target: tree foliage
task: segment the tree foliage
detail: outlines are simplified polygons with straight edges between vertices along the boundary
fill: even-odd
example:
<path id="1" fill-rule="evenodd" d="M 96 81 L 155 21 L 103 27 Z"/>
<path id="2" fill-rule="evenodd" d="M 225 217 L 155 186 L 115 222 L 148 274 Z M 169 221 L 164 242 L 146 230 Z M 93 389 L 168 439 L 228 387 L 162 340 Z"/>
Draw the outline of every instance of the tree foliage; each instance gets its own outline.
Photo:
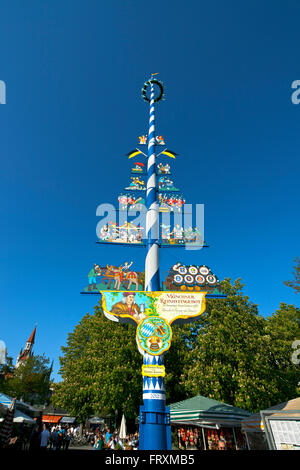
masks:
<path id="1" fill-rule="evenodd" d="M 49 358 L 45 357 L 45 355 L 32 355 L 22 364 L 18 368 L 12 369 L 12 361 L 8 364 L 4 366 L 4 372 L 8 375 L 6 379 L 1 381 L 0 386 L 0 390 L 10 396 L 35 404 L 43 404 L 48 400 L 49 394 L 51 369 L 49 366 Z"/>
<path id="2" fill-rule="evenodd" d="M 86 314 L 68 337 L 66 346 L 62 347 L 63 356 L 60 357 L 60 371 L 63 381 L 54 385 L 54 393 L 51 400 L 54 405 L 63 407 L 83 422 L 87 417 L 101 413 L 115 415 L 125 413 L 127 417 L 134 418 L 138 415 L 139 407 L 142 402 L 142 379 L 141 372 L 143 360 L 142 356 L 138 351 L 136 343 L 136 331 L 134 326 L 112 322 L 104 316 L 101 307 L 96 305 L 94 315 Z M 168 373 L 168 383 L 173 384 L 169 389 L 170 394 L 174 386 L 178 381 L 181 368 L 177 366 L 178 350 L 184 347 L 184 340 L 177 332 L 174 337 L 172 352 L 167 361 Z M 176 395 L 179 399 L 185 398 L 185 394 L 179 388 Z"/>
<path id="3" fill-rule="evenodd" d="M 62 406 L 83 422 L 88 416 L 102 412 L 108 414 L 126 410 L 127 417 L 135 414 L 141 397 L 142 387 L 140 376 L 142 364 L 142 358 L 137 349 L 135 341 L 135 330 L 131 325 L 117 324 L 106 319 L 100 308 L 96 305 L 94 315 L 86 314 L 68 337 L 67 346 L 62 347 L 63 355 L 60 359 L 60 371 L 63 381 L 55 385 L 52 403 L 57 406 Z"/>
<path id="4" fill-rule="evenodd" d="M 14 370 L 13 362 L 13 358 L 11 356 L 7 356 L 5 362 L 1 363 L 0 364 L 0 376 L 4 377 L 3 378 L 8 375 L 9 376 L 13 374 Z"/>
<path id="5" fill-rule="evenodd" d="M 292 343 L 299 333 L 298 327 L 299 309 L 282 304 L 279 310 L 270 318 L 265 318 L 259 315 L 257 306 L 241 293 L 242 286 L 239 280 L 232 285 L 228 279 L 223 284 L 223 289 L 228 295 L 227 299 L 208 300 L 206 313 L 200 321 L 192 325 L 189 333 L 190 353 L 186 356 L 187 362 L 180 382 L 185 385 L 187 392 L 189 396 L 200 394 L 254 412 L 286 400 L 293 398 L 297 395 L 297 384 L 298 368 L 291 362 Z"/>
<path id="6" fill-rule="evenodd" d="M 292 281 L 284 281 L 284 284 L 289 287 L 290 287 L 295 290 L 296 294 L 300 292 L 300 258 L 298 257 L 296 257 L 294 261 L 295 263 L 293 272 L 294 278 Z"/>
<path id="7" fill-rule="evenodd" d="M 181 326 L 174 326 L 171 348 L 165 355 L 167 404 L 199 394 L 255 412 L 268 406 L 296 397 L 298 368 L 291 360 L 293 342 L 299 335 L 299 309 L 293 306 L 281 304 L 279 309 L 270 317 L 266 318 L 259 315 L 258 307 L 242 294 L 242 285 L 239 280 L 232 285 L 230 280 L 224 280 L 222 288 L 228 295 L 226 299 L 208 299 L 206 312 L 199 321 Z M 83 421 L 89 416 L 101 413 L 125 413 L 127 417 L 134 417 L 138 415 L 139 406 L 142 402 L 142 379 L 141 374 L 142 358 L 137 348 L 134 327 L 109 321 L 103 314 L 100 306 L 96 306 L 94 315 L 86 314 L 68 337 L 66 346 L 62 347 L 63 354 L 60 358 L 62 382 L 55 385 L 52 403 L 66 409 L 73 415 Z"/>
<path id="8" fill-rule="evenodd" d="M 299 388 L 300 382 L 299 365 L 293 363 L 292 358 L 293 349 L 292 345 L 295 340 L 300 338 L 300 331 L 299 327 L 300 315 L 300 310 L 293 305 L 288 305 L 282 302 L 279 309 L 271 316 L 266 319 L 266 324 L 265 331 L 268 344 L 268 360 L 270 368 L 269 376 L 269 380 L 273 387 L 272 401 L 279 402 L 296 397 L 299 393 Z"/>

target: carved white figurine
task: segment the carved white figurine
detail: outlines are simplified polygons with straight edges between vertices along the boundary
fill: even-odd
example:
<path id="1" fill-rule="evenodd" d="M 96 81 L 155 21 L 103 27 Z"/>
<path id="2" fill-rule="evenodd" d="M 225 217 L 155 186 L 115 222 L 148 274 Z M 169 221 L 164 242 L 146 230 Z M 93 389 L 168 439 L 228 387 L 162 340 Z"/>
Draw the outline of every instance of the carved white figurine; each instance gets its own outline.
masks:
<path id="1" fill-rule="evenodd" d="M 103 225 L 100 231 L 100 238 L 103 240 L 107 240 L 110 236 L 110 232 L 109 228 L 107 224 Z"/>

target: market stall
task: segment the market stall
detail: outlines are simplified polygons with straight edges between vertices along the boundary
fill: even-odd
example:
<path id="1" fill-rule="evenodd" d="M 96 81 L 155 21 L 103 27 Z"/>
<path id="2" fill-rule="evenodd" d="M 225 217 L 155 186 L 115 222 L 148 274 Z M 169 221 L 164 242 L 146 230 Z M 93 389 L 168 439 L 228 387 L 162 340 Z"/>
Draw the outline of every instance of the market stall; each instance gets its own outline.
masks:
<path id="1" fill-rule="evenodd" d="M 250 450 L 300 450 L 300 398 L 296 398 L 286 402 L 281 403 L 267 409 L 254 414 L 242 421 L 242 430 L 244 431 Z"/>
<path id="2" fill-rule="evenodd" d="M 35 423 L 35 419 L 27 413 L 24 413 L 24 409 L 33 415 L 36 410 L 27 403 L 15 400 L 13 411 L 13 418 L 11 424 L 12 425 L 10 430 L 6 431 L 9 435 L 9 440 L 8 438 L 9 445 L 19 450 L 26 449 L 27 445 L 28 445 L 32 429 Z M 8 409 L 12 404 L 14 400 L 10 397 L 4 394 L 0 393 L 0 429 L 2 425 L 6 426 L 4 421 L 7 419 Z"/>
<path id="3" fill-rule="evenodd" d="M 76 420 L 76 418 L 75 417 L 63 416 L 60 421 L 60 424 L 69 424 L 67 425 L 74 424 Z"/>
<path id="4" fill-rule="evenodd" d="M 189 399 L 176 403 L 170 404 L 170 415 L 174 448 L 178 448 L 184 450 L 190 449 L 207 450 L 247 450 L 248 446 L 244 434 L 241 429 L 241 421 L 251 415 L 248 411 L 199 395 Z"/>
<path id="5" fill-rule="evenodd" d="M 17 409 L 15 409 L 13 422 L 15 423 L 19 423 L 34 424 L 35 422 L 35 420 L 29 416 Z M 0 421 L 1 423 L 4 419 L 4 417 L 2 417 L 1 416 Z"/>
<path id="6" fill-rule="evenodd" d="M 38 416 L 39 414 L 39 410 L 35 407 L 21 400 L 16 400 L 15 407 L 17 409 L 29 416 L 33 418 Z M 13 398 L 6 395 L 2 393 L 0 393 L 0 408 L 3 410 L 7 408 L 11 403 L 13 399 Z"/>
<path id="7" fill-rule="evenodd" d="M 64 417 L 69 417 L 69 413 L 64 410 L 60 408 L 56 408 L 51 405 L 50 404 L 47 408 L 43 409 L 42 416 L 42 422 L 45 423 L 52 424 L 56 424 L 60 423 L 61 419 Z"/>
<path id="8" fill-rule="evenodd" d="M 43 423 L 52 424 L 58 424 L 60 421 L 62 417 L 63 416 L 57 415 L 43 415 L 42 417 L 42 421 Z"/>

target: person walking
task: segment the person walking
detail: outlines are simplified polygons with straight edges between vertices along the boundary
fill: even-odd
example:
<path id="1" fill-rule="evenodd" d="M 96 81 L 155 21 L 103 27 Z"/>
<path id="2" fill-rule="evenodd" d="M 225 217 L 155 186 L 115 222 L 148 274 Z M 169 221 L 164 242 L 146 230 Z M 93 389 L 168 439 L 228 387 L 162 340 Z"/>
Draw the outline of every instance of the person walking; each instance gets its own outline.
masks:
<path id="1" fill-rule="evenodd" d="M 38 451 L 40 447 L 40 443 L 41 433 L 43 429 L 42 416 L 38 417 L 34 426 L 30 437 L 29 448 L 30 451 Z"/>
<path id="2" fill-rule="evenodd" d="M 107 444 L 107 448 L 110 450 L 114 450 L 115 446 L 114 439 L 112 436 L 109 439 L 109 440 Z"/>
<path id="3" fill-rule="evenodd" d="M 51 447 L 53 450 L 57 450 L 58 439 L 58 435 L 56 427 L 54 427 L 51 434 Z"/>
<path id="4" fill-rule="evenodd" d="M 105 435 L 106 444 L 108 444 L 109 441 L 112 435 L 110 431 L 110 429 L 108 429 Z"/>
<path id="5" fill-rule="evenodd" d="M 133 450 L 138 450 L 138 437 L 137 433 L 135 433 L 132 440 Z"/>
<path id="6" fill-rule="evenodd" d="M 104 439 L 102 434 L 98 433 L 95 438 L 94 449 L 97 450 L 103 450 L 104 443 Z"/>
<path id="7" fill-rule="evenodd" d="M 65 434 L 64 436 L 63 443 L 63 448 L 64 450 L 68 450 L 71 438 L 71 433 L 69 429 L 68 429 Z"/>
<path id="8" fill-rule="evenodd" d="M 50 437 L 50 433 L 47 426 L 45 425 L 44 424 L 44 429 L 41 434 L 40 443 L 40 449 L 44 451 L 47 449 L 48 443 Z"/>
<path id="9" fill-rule="evenodd" d="M 60 450 L 62 446 L 63 442 L 63 434 L 61 429 L 58 430 L 57 443 L 57 450 Z"/>

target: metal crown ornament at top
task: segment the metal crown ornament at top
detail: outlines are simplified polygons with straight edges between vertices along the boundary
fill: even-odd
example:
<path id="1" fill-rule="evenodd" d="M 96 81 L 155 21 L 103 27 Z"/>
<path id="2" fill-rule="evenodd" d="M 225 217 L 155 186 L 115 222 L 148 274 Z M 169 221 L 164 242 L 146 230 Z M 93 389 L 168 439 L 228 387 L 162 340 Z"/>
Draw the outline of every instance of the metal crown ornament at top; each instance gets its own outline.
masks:
<path id="1" fill-rule="evenodd" d="M 150 102 L 150 98 L 147 95 L 147 91 L 149 86 L 152 87 L 150 86 L 156 85 L 159 89 L 159 93 L 154 99 L 154 101 L 155 103 L 163 99 L 164 99 L 164 90 L 163 83 L 156 79 L 152 78 L 150 79 L 144 83 L 144 85 L 142 89 L 142 97 L 145 101 Z"/>

